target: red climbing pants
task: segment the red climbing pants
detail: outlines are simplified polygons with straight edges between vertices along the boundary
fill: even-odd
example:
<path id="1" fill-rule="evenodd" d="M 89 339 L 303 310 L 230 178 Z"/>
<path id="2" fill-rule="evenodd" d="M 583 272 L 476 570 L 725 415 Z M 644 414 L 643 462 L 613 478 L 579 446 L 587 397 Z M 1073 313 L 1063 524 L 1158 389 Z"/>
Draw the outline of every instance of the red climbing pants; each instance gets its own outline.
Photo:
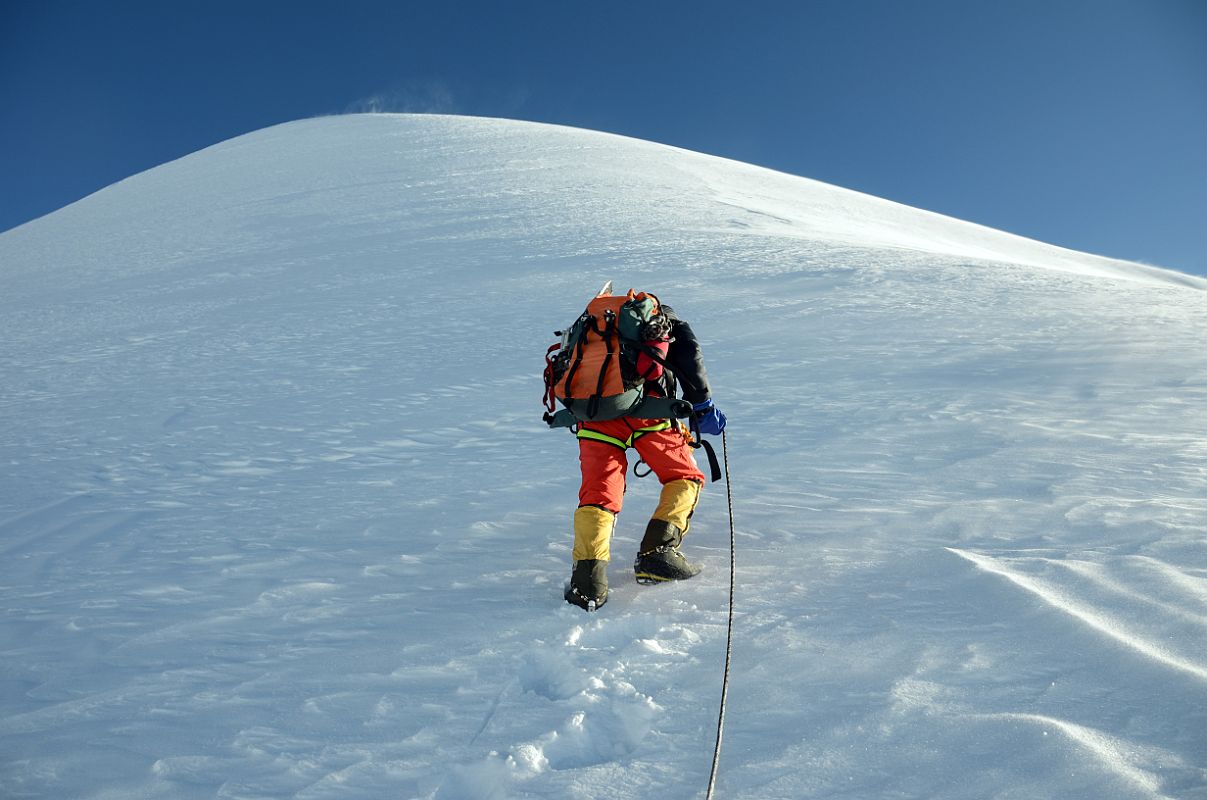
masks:
<path id="1" fill-rule="evenodd" d="M 679 424 L 668 420 L 621 419 L 584 424 L 578 432 L 582 481 L 574 520 L 575 542 L 573 556 L 575 561 L 586 559 L 609 560 L 611 537 L 616 515 L 622 510 L 628 467 L 627 450 L 633 447 L 663 486 L 658 506 L 652 517 L 672 524 L 686 534 L 705 477 L 695 463 L 686 432 Z"/>

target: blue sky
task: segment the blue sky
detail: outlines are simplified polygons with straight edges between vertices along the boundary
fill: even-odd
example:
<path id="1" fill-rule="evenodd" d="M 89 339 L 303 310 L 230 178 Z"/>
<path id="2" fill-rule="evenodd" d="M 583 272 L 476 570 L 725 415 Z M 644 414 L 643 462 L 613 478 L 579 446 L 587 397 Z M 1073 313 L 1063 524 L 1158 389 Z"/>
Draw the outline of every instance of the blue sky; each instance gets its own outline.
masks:
<path id="1" fill-rule="evenodd" d="M 530 119 L 615 132 L 768 166 L 1076 249 L 1207 274 L 1207 0 L 840 0 L 781 2 L 670 1 L 426 2 L 228 0 L 0 0 L 0 231 L 49 212 L 117 180 L 230 137 L 292 119 L 357 110 L 432 111 Z"/>

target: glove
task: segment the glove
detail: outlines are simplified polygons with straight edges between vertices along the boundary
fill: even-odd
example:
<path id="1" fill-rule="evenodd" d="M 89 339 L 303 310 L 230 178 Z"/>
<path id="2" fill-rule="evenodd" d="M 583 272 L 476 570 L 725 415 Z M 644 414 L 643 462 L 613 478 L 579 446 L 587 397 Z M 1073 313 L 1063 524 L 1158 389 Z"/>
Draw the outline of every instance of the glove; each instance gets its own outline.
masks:
<path id="1" fill-rule="evenodd" d="M 724 431 L 726 424 L 726 417 L 720 410 L 716 408 L 711 398 L 693 405 L 693 414 L 697 422 L 699 430 L 702 434 L 719 435 Z"/>

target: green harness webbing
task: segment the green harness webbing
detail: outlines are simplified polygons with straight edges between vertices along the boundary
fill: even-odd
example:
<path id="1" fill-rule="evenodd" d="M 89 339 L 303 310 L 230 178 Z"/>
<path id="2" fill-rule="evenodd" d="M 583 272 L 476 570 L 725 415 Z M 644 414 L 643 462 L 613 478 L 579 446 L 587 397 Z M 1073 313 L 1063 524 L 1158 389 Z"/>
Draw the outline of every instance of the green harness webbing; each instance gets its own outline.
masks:
<path id="1" fill-rule="evenodd" d="M 628 438 L 624 440 L 593 430 L 581 427 L 576 434 L 579 439 L 598 441 L 618 447 L 623 450 L 631 448 L 636 440 L 646 434 L 669 429 L 671 425 L 670 420 L 663 420 L 653 425 L 634 429 Z"/>

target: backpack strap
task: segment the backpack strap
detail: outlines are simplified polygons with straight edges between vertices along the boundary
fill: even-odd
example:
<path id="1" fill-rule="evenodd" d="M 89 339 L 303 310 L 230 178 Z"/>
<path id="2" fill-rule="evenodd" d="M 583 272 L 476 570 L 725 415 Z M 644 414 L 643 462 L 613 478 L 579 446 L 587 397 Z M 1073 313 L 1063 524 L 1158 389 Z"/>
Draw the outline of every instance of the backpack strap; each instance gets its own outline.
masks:
<path id="1" fill-rule="evenodd" d="M 552 413 L 545 413 L 542 418 L 550 428 L 567 428 L 574 429 L 580 423 L 569 409 L 564 408 Z"/>
<path id="2" fill-rule="evenodd" d="M 556 410 L 555 391 L 556 382 L 554 379 L 553 353 L 561 349 L 561 343 L 556 343 L 548 348 L 546 355 L 546 367 L 544 373 L 545 391 L 543 400 L 546 410 L 550 415 Z"/>
<path id="3" fill-rule="evenodd" d="M 567 405 L 573 398 L 573 381 L 576 373 L 583 360 L 585 347 L 586 329 L 588 325 L 594 325 L 595 320 L 593 316 L 584 314 L 583 323 L 583 329 L 577 338 L 576 353 L 565 375 L 564 384 L 566 394 L 565 401 Z"/>
<path id="4" fill-rule="evenodd" d="M 602 338 L 607 349 L 606 355 L 600 368 L 595 393 L 588 398 L 587 416 L 592 419 L 598 414 L 600 402 L 602 398 L 609 367 L 615 355 L 614 341 L 618 338 L 617 318 L 615 313 L 610 309 L 604 312 L 604 327 L 602 331 L 598 328 L 598 320 L 593 320 L 591 327 L 594 332 Z"/>

